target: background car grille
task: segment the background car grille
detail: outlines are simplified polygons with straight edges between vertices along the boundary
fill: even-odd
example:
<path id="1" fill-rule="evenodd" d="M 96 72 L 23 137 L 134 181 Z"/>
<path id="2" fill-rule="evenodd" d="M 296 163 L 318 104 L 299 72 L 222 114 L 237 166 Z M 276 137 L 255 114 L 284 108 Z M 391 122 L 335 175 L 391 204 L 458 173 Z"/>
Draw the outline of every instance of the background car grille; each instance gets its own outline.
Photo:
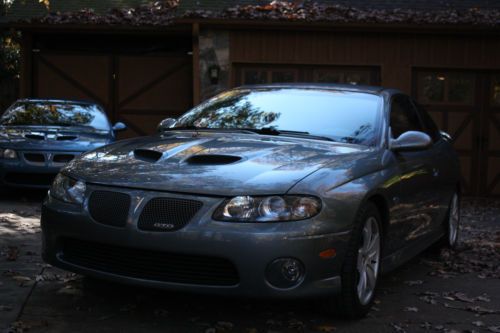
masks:
<path id="1" fill-rule="evenodd" d="M 58 163 L 67 163 L 74 159 L 74 155 L 68 154 L 58 154 L 53 156 L 53 162 Z"/>
<path id="2" fill-rule="evenodd" d="M 174 231 L 183 228 L 194 216 L 202 206 L 201 202 L 193 200 L 166 198 L 154 198 L 146 204 L 139 218 L 138 224 L 138 228 L 142 230 L 155 231 Z"/>
<path id="3" fill-rule="evenodd" d="M 129 277 L 166 282 L 206 285 L 231 286 L 239 283 L 239 275 L 234 265 L 227 259 L 214 257 L 179 254 L 121 247 L 73 239 L 63 239 L 62 259 L 68 263 L 103 272 Z"/>
<path id="4" fill-rule="evenodd" d="M 107 191 L 94 191 L 89 198 L 89 210 L 90 214 L 95 221 L 104 224 L 119 227 L 125 226 L 129 212 L 130 204 L 131 200 L 129 195 L 123 193 Z"/>
<path id="5" fill-rule="evenodd" d="M 24 157 L 27 161 L 37 163 L 43 163 L 45 162 L 45 158 L 44 154 L 38 153 L 24 153 Z"/>

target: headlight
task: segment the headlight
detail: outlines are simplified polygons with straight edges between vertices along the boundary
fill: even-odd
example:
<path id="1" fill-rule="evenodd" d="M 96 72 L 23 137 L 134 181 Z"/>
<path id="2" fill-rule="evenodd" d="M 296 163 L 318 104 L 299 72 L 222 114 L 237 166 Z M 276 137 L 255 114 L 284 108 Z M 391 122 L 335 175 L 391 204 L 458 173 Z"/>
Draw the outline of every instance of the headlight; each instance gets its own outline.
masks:
<path id="1" fill-rule="evenodd" d="M 58 174 L 55 179 L 50 189 L 49 194 L 53 197 L 59 200 L 69 203 L 82 204 L 83 202 L 86 189 L 86 184 L 82 181 L 78 181 L 68 177 L 62 174 Z"/>
<path id="2" fill-rule="evenodd" d="M 226 200 L 218 208 L 215 212 L 213 217 L 215 220 L 241 222 L 266 222 L 295 221 L 310 218 L 318 214 L 321 208 L 321 203 L 317 198 L 301 196 L 274 196 L 262 197 L 238 196 L 231 199 Z"/>
<path id="3" fill-rule="evenodd" d="M 0 158 L 9 159 L 17 159 L 18 156 L 17 155 L 16 151 L 11 149 L 0 149 Z"/>

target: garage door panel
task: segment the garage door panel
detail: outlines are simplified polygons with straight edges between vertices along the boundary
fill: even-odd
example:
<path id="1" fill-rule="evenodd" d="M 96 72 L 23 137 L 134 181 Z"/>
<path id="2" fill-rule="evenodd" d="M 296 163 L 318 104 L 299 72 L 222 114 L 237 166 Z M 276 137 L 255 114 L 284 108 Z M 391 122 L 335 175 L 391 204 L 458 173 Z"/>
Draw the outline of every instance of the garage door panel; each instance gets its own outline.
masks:
<path id="1" fill-rule="evenodd" d="M 192 80 L 190 74 L 190 67 L 184 66 L 175 72 L 159 81 L 126 103 L 120 105 L 120 109 L 127 110 L 141 110 L 147 105 L 147 110 L 153 110 L 164 111 L 164 115 L 179 115 L 186 111 L 191 105 L 191 90 Z"/>
<path id="2" fill-rule="evenodd" d="M 185 57 L 160 57 L 156 56 L 146 57 L 148 56 L 139 57 L 121 56 L 118 60 L 118 92 L 119 90 L 118 98 L 119 104 L 123 103 L 132 96 L 144 90 L 151 85 L 160 84 L 161 86 L 163 80 L 167 79 L 175 72 L 184 68 L 187 64 Z"/>
<path id="3" fill-rule="evenodd" d="M 473 115 L 469 112 L 454 112 L 449 115 L 448 126 L 448 131 L 452 136 L 454 140 L 454 147 L 459 150 L 469 150 L 473 149 L 474 143 L 474 126 Z"/>
<path id="4" fill-rule="evenodd" d="M 126 115 L 122 115 L 120 118 L 128 124 L 132 125 L 128 127 L 130 128 L 119 137 L 123 138 L 127 138 L 137 136 L 142 136 L 146 134 L 144 133 L 150 134 L 155 133 L 157 126 L 162 119 L 164 119 L 164 115 L 149 115 L 131 114 Z"/>
<path id="5" fill-rule="evenodd" d="M 110 67 L 110 58 L 107 56 L 102 56 L 60 55 L 43 54 L 35 57 L 36 82 L 34 95 L 41 98 L 51 98 L 72 99 L 89 100 L 103 104 L 105 106 L 109 106 L 110 78 L 109 79 Z"/>

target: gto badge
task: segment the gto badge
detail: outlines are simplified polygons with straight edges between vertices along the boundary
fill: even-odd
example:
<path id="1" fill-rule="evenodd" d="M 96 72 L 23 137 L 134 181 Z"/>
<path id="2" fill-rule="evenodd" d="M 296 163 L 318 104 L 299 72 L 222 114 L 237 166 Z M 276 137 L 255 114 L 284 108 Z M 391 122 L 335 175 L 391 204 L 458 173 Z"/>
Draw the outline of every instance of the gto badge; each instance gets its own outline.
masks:
<path id="1" fill-rule="evenodd" d="M 153 224 L 153 227 L 157 228 L 162 229 L 170 230 L 175 228 L 175 226 L 174 224 L 166 223 L 158 223 L 158 222 Z"/>

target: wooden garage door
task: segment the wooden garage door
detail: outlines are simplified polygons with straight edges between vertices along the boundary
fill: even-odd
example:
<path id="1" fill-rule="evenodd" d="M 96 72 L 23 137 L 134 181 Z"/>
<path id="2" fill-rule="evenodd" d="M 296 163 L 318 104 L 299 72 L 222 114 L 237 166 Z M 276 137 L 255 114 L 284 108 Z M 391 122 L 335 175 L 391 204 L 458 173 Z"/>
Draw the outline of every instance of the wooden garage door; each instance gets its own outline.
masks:
<path id="1" fill-rule="evenodd" d="M 299 65 L 265 65 L 239 64 L 235 66 L 235 85 L 275 83 L 309 82 L 320 83 L 336 83 L 347 84 L 376 85 L 380 85 L 380 69 L 377 67 L 364 66 L 360 67 L 344 66 L 321 66 Z"/>
<path id="2" fill-rule="evenodd" d="M 36 54 L 34 58 L 34 97 L 43 98 L 64 99 L 83 100 L 96 102 L 104 106 L 111 117 L 112 102 L 110 93 L 111 89 L 111 79 L 112 57 L 105 55 L 79 55 L 57 54 Z"/>
<path id="3" fill-rule="evenodd" d="M 123 138 L 154 133 L 158 122 L 167 117 L 175 117 L 187 111 L 192 106 L 192 89 L 191 58 L 187 55 L 165 55 L 143 56 L 107 55 L 63 54 L 44 53 L 34 56 L 34 97 L 45 98 L 85 100 L 97 102 L 104 106 L 111 122 L 122 121 L 128 125 L 128 131 L 119 133 L 119 138 Z"/>
<path id="4" fill-rule="evenodd" d="M 481 149 L 482 153 L 482 159 L 481 163 L 482 167 L 481 172 L 482 175 L 481 192 L 490 196 L 500 196 L 500 73 L 489 73 L 485 78 L 482 92 L 486 93 L 485 100 L 485 110 L 482 125 Z"/>
<path id="5" fill-rule="evenodd" d="M 116 114 L 118 118 L 128 124 L 131 130 L 128 135 L 146 135 L 154 132 L 158 123 L 166 117 L 177 117 L 185 112 L 190 108 L 192 101 L 192 72 L 191 59 L 185 56 L 118 56 L 117 61 L 117 73 Z"/>
<path id="6" fill-rule="evenodd" d="M 438 126 L 452 136 L 454 146 L 459 155 L 462 172 L 462 183 L 466 194 L 486 196 L 500 196 L 500 190 L 500 76 L 490 72 L 420 70 L 415 72 L 415 95 L 420 104 L 425 105 Z"/>

